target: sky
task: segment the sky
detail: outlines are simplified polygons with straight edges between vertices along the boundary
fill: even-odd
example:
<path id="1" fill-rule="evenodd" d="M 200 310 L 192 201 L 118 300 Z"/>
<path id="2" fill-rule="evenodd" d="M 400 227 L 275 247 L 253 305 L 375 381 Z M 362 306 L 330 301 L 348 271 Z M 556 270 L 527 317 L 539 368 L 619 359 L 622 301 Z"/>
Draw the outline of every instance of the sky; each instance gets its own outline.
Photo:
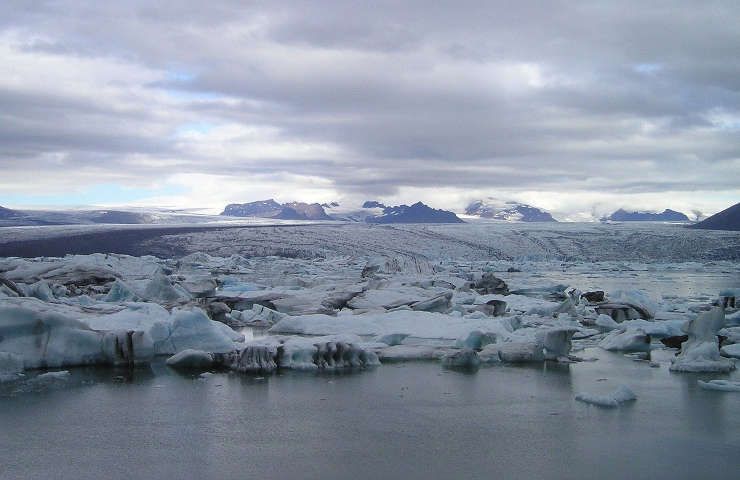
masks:
<path id="1" fill-rule="evenodd" d="M 473 199 L 488 197 L 525 202 L 550 210 L 562 219 L 588 219 L 620 208 L 715 213 L 740 200 L 740 1 L 448 1 L 320 1 L 270 2 L 186 1 L 128 2 L 3 0 L 0 11 L 0 205 L 12 207 L 115 205 L 221 208 L 227 203 L 261 200 L 356 203 L 375 198 L 390 204 L 423 201 L 437 208 L 460 210 Z"/>

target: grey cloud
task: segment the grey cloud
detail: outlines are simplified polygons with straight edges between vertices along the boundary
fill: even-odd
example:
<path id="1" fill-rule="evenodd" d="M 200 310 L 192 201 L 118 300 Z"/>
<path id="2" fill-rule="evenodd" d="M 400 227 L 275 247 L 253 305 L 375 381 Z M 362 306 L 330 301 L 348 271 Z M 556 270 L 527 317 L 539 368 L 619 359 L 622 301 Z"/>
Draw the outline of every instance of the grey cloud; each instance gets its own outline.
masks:
<path id="1" fill-rule="evenodd" d="M 727 169 L 737 168 L 740 148 L 740 64 L 739 5 L 735 2 L 556 2 L 273 2 L 245 4 L 241 2 L 48 2 L 34 3 L 9 1 L 0 5 L 0 37 L 23 55 L 99 61 L 104 79 L 106 62 L 118 62 L 158 74 L 160 79 L 123 78 L 112 86 L 119 95 L 134 92 L 126 109 L 93 91 L 73 92 L 57 87 L 51 71 L 46 92 L 0 83 L 0 167 L 19 168 L 19 159 L 43 164 L 44 154 L 65 153 L 64 170 L 95 164 L 96 155 L 130 176 L 167 175 L 176 163 L 178 172 L 242 175 L 284 173 L 326 177 L 340 190 L 370 196 L 394 194 L 402 186 L 421 187 L 579 189 L 626 193 L 739 188 Z M 268 156 L 248 151 L 235 140 L 229 153 L 200 152 L 176 136 L 179 127 L 197 121 L 273 128 L 275 141 L 336 145 L 338 156 Z M 715 125 L 709 117 L 718 111 L 730 116 L 730 125 Z M 131 162 L 138 155 L 148 155 L 149 162 Z M 215 138 L 215 147 L 231 145 Z"/>

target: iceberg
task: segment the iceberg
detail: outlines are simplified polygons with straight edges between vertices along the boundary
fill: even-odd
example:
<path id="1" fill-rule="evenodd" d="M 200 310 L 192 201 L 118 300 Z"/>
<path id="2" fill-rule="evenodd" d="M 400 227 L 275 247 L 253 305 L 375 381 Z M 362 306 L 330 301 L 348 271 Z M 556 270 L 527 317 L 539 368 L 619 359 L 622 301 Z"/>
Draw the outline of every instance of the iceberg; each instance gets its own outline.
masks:
<path id="1" fill-rule="evenodd" d="M 724 325 L 724 309 L 720 305 L 706 312 L 701 312 L 693 319 L 686 322 L 683 327 L 683 331 L 688 335 L 688 340 L 682 344 L 681 351 L 672 361 L 670 370 L 685 372 L 729 372 L 735 368 L 733 359 L 721 357 L 717 339 L 717 333 Z"/>
<path id="2" fill-rule="evenodd" d="M 212 354 L 201 350 L 185 349 L 174 355 L 166 360 L 166 364 L 174 368 L 187 369 L 198 369 L 202 370 L 211 368 L 214 364 L 214 359 Z"/>
<path id="3" fill-rule="evenodd" d="M 191 297 L 190 293 L 178 285 L 171 282 L 169 278 L 160 270 L 158 270 L 144 288 L 141 296 L 151 301 L 155 301 L 159 303 L 181 303 L 189 301 Z"/>
<path id="4" fill-rule="evenodd" d="M 607 335 L 598 345 L 605 350 L 613 351 L 636 352 L 649 352 L 651 348 L 651 337 L 641 328 L 625 329 L 614 330 Z"/>
<path id="5" fill-rule="evenodd" d="M 597 319 L 595 321 L 595 325 L 609 331 L 619 328 L 619 324 L 615 321 L 613 319 L 610 315 L 604 314 L 603 313 L 598 315 Z"/>
<path id="6" fill-rule="evenodd" d="M 79 365 L 135 363 L 148 361 L 152 354 L 152 341 L 146 333 L 129 331 L 100 331 L 91 329 L 88 325 L 54 310 L 46 303 L 34 298 L 5 299 L 0 305 L 0 351 L 7 352 L 22 358 L 25 369 L 44 368 Z"/>
<path id="7" fill-rule="evenodd" d="M 514 363 L 543 362 L 545 358 L 542 345 L 533 341 L 531 342 L 511 342 L 492 344 L 486 345 L 479 354 L 480 358 L 487 363 L 505 362 Z"/>
<path id="8" fill-rule="evenodd" d="M 112 284 L 110 289 L 104 298 L 104 301 L 117 303 L 124 302 L 135 302 L 140 300 L 139 295 L 135 293 L 131 286 L 122 280 L 117 278 Z"/>
<path id="9" fill-rule="evenodd" d="M 580 330 L 574 327 L 556 327 L 543 332 L 537 332 L 537 342 L 542 345 L 545 359 L 550 360 L 567 361 L 572 347 L 572 341 L 573 335 Z"/>
<path id="10" fill-rule="evenodd" d="M 224 354 L 214 356 L 218 364 L 234 370 L 244 372 L 271 372 L 278 368 L 302 370 L 334 370 L 350 368 L 359 368 L 380 365 L 378 356 L 370 350 L 362 347 L 360 337 L 353 335 L 334 335 L 319 337 L 264 337 L 249 343 L 239 350 L 234 350 Z"/>
<path id="11" fill-rule="evenodd" d="M 480 366 L 481 361 L 477 353 L 473 350 L 469 348 L 465 348 L 460 351 L 448 354 L 442 357 L 442 363 L 444 367 L 448 368 L 471 369 L 476 369 Z"/>
<path id="12" fill-rule="evenodd" d="M 610 394 L 604 395 L 600 395 L 588 393 L 580 393 L 576 395 L 575 399 L 582 402 L 595 405 L 600 407 L 611 408 L 619 407 L 623 403 L 636 400 L 637 398 L 632 390 L 625 386 L 619 386 L 615 391 Z"/>
<path id="13" fill-rule="evenodd" d="M 268 373 L 276 370 L 278 366 L 277 362 L 278 352 L 277 346 L 273 345 L 248 345 L 244 349 L 226 354 L 222 355 L 216 355 L 217 362 L 226 367 L 236 371 L 248 373 L 256 373 L 261 372 Z"/>
<path id="14" fill-rule="evenodd" d="M 489 332 L 484 332 L 480 330 L 474 330 L 465 337 L 457 339 L 456 344 L 457 347 L 475 350 L 480 350 L 488 344 L 496 343 L 497 337 L 495 333 Z"/>
<path id="15" fill-rule="evenodd" d="M 201 309 L 195 308 L 189 310 L 173 310 L 170 323 L 159 322 L 153 329 L 158 330 L 158 335 L 151 335 L 155 339 L 155 352 L 159 354 L 173 354 L 186 349 L 193 349 L 206 351 L 214 353 L 224 353 L 234 350 L 234 342 L 233 337 L 224 331 L 230 327 L 212 320 Z"/>

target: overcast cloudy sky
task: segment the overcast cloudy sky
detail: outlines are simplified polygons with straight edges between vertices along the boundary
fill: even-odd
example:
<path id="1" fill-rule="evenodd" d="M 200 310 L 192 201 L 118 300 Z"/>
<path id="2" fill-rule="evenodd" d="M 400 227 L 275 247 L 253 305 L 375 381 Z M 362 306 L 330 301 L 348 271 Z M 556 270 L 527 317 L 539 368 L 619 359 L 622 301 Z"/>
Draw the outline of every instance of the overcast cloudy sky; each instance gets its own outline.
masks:
<path id="1" fill-rule="evenodd" d="M 218 208 L 228 202 L 264 199 L 355 202 L 376 198 L 391 203 L 423 200 L 435 206 L 458 209 L 476 197 L 489 196 L 530 202 L 572 219 L 621 207 L 717 212 L 740 199 L 740 2 L 454 1 L 167 2 L 2 1 L 0 11 L 0 205 L 148 204 Z"/>

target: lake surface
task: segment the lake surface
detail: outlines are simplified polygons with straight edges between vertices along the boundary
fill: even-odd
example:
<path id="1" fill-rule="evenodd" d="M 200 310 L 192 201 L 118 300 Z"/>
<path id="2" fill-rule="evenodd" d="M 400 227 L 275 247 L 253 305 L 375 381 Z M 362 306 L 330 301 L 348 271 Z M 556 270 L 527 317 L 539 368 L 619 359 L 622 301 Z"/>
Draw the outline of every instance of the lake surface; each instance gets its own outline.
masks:
<path id="1" fill-rule="evenodd" d="M 262 377 L 220 372 L 201 380 L 194 374 L 179 374 L 158 361 L 149 368 L 128 372 L 102 368 L 71 369 L 71 379 L 52 386 L 25 387 L 5 384 L 0 387 L 0 479 L 190 479 L 294 478 L 298 479 L 491 478 L 612 479 L 620 478 L 685 479 L 732 476 L 740 467 L 740 394 L 701 390 L 696 379 L 740 379 L 738 372 L 728 375 L 673 374 L 667 370 L 672 351 L 660 350 L 652 355 L 661 368 L 593 348 L 578 354 L 599 360 L 570 365 L 493 366 L 471 373 L 444 370 L 436 363 L 419 362 L 392 364 L 350 374 L 283 373 Z M 624 383 L 637 394 L 638 400 L 617 409 L 605 409 L 574 401 L 576 392 L 608 393 Z"/>

